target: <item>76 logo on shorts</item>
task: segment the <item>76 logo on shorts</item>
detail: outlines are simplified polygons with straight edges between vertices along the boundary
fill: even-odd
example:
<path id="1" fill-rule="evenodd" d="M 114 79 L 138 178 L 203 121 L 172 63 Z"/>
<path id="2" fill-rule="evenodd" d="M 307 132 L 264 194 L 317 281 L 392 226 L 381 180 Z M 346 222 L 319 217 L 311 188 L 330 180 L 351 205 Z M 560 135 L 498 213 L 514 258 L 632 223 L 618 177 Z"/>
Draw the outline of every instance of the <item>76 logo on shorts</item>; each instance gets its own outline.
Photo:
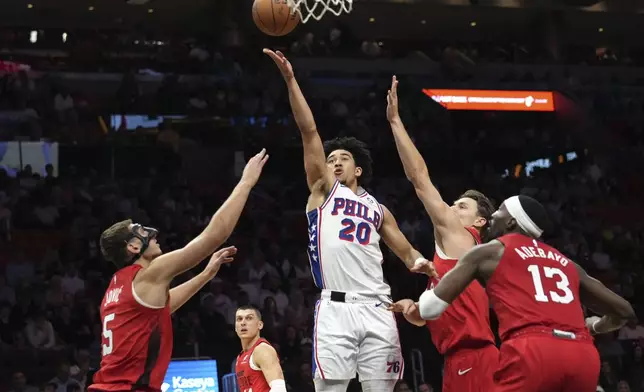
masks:
<path id="1" fill-rule="evenodd" d="M 387 365 L 386 373 L 399 373 L 401 370 L 401 364 L 400 360 L 398 360 L 393 356 L 389 356 L 387 359 L 386 367 Z"/>

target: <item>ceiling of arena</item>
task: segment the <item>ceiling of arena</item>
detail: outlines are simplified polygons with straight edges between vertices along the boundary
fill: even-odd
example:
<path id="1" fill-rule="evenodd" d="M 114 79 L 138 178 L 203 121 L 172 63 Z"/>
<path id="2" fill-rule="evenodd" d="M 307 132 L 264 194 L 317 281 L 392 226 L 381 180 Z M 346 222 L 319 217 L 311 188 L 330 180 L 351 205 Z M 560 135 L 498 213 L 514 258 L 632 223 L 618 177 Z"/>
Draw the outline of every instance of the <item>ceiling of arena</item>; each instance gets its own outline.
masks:
<path id="1" fill-rule="evenodd" d="M 586 0 L 355 0 L 352 14 L 339 17 L 328 15 L 320 22 L 310 21 L 307 29 L 325 28 L 336 21 L 351 26 L 358 36 L 377 36 L 383 38 L 417 38 L 440 33 L 440 38 L 458 39 L 512 37 L 518 34 L 534 35 L 535 28 L 543 18 L 555 18 L 559 26 L 563 26 L 567 39 L 574 40 L 597 39 L 597 34 L 602 33 L 604 37 L 620 38 L 639 37 L 644 31 L 644 1 L 632 0 L 606 0 L 602 1 Z M 252 23 L 250 15 L 251 0 L 151 0 L 144 4 L 136 5 L 127 4 L 125 0 L 4 0 L 0 20 L 0 25 L 35 28 L 101 28 L 128 29 L 134 26 L 147 30 L 189 31 L 195 29 L 205 31 L 214 29 L 223 22 L 221 14 L 231 15 L 244 28 Z"/>

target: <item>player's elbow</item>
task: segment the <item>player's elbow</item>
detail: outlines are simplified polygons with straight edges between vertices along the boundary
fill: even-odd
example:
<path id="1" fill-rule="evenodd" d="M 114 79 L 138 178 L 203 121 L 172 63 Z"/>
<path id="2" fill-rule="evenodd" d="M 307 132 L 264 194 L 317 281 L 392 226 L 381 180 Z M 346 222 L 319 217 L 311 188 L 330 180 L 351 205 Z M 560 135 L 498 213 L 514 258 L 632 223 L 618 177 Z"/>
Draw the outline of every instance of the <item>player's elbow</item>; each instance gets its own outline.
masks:
<path id="1" fill-rule="evenodd" d="M 205 233 L 208 237 L 208 242 L 214 244 L 214 248 L 216 249 L 228 239 L 232 233 L 234 229 L 235 225 L 231 221 L 233 220 L 227 220 L 220 216 L 216 215 L 213 219 L 216 220 L 212 226 L 214 230 Z"/>
<path id="2" fill-rule="evenodd" d="M 434 292 L 434 290 L 427 290 L 420 296 L 418 304 L 419 311 L 420 315 L 423 320 L 434 320 L 440 317 L 442 313 L 446 310 L 449 305 L 448 303 L 440 299 Z"/>
<path id="3" fill-rule="evenodd" d="M 428 172 L 426 167 L 415 167 L 408 169 L 405 173 L 407 178 L 412 184 L 415 188 L 417 192 L 421 189 L 429 185 L 430 184 Z"/>
<path id="4" fill-rule="evenodd" d="M 634 309 L 631 304 L 627 300 L 623 300 L 621 304 L 615 308 L 615 314 L 623 320 L 628 321 L 637 321 L 637 316 Z"/>

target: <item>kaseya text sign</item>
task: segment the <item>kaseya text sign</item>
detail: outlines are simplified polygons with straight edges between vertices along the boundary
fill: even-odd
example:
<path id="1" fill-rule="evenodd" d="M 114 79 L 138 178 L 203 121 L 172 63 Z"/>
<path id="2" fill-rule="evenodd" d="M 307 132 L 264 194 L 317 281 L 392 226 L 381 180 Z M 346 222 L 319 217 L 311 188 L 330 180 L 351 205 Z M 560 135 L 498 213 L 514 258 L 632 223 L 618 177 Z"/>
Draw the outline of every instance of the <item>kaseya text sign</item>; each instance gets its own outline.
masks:
<path id="1" fill-rule="evenodd" d="M 496 110 L 501 111 L 541 111 L 550 112 L 555 110 L 552 92 L 542 91 L 526 91 L 492 90 L 428 89 L 422 89 L 423 93 L 449 110 L 488 110 L 492 111 Z"/>
<path id="2" fill-rule="evenodd" d="M 189 360 L 185 361 L 177 360 L 173 360 L 170 364 L 161 388 L 162 392 L 219 392 L 219 387 L 217 369 L 217 360 Z"/>

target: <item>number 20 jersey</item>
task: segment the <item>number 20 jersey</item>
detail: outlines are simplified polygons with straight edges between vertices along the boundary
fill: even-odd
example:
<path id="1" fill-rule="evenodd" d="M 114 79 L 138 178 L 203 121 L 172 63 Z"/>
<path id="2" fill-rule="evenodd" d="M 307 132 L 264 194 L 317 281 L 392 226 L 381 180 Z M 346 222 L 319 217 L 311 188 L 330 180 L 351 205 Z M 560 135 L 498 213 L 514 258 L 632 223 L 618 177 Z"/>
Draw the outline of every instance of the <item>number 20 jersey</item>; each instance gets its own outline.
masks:
<path id="1" fill-rule="evenodd" d="M 558 250 L 546 244 L 521 234 L 512 233 L 503 236 L 497 239 L 504 244 L 505 250 L 496 269 L 486 285 L 488 296 L 499 321 L 499 334 L 504 342 L 526 328 L 542 327 L 546 330 L 558 330 L 578 334 L 587 334 L 582 307 L 579 297 L 579 275 L 575 264 L 562 255 Z"/>
<path id="2" fill-rule="evenodd" d="M 171 359 L 173 344 L 173 334 L 169 299 L 165 307 L 152 307 L 139 298 L 133 288 L 133 281 L 137 273 L 143 268 L 139 265 L 135 264 L 121 269 L 114 274 L 101 304 L 100 314 L 103 325 L 102 340 L 103 353 L 99 371 L 95 374 L 89 390 L 106 391 L 135 391 L 156 392 L 160 390 Z"/>
<path id="3" fill-rule="evenodd" d="M 324 203 L 319 207 L 307 213 L 309 238 L 307 251 L 315 284 L 321 289 L 336 291 L 376 295 L 390 295 L 390 286 L 385 283 L 382 268 L 383 257 L 379 243 L 381 238 L 379 233 L 384 217 L 383 209 L 376 199 L 361 188 L 355 193 L 349 188 L 336 181 Z"/>

